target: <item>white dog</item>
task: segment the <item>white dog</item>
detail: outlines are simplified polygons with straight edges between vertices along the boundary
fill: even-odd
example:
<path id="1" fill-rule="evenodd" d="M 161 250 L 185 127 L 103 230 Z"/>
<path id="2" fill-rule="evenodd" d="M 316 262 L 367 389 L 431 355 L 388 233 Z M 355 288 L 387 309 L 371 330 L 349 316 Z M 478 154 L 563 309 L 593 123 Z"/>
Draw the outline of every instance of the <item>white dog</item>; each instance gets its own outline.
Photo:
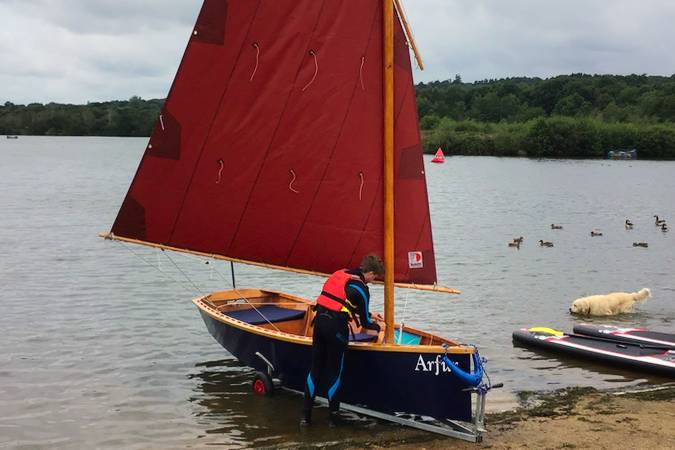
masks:
<path id="1" fill-rule="evenodd" d="M 604 295 L 595 295 L 579 298 L 574 301 L 570 308 L 570 312 L 574 314 L 597 316 L 605 316 L 631 312 L 635 303 L 645 301 L 651 296 L 651 292 L 649 288 L 644 288 L 639 291 L 631 293 L 617 292 Z"/>

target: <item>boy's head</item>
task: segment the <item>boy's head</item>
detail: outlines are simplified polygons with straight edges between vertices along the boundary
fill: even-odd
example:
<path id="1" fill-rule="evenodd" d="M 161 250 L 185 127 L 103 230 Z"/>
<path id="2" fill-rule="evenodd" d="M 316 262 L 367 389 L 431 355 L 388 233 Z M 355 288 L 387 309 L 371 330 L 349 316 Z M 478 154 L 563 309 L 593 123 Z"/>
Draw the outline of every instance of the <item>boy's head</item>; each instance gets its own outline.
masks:
<path id="1" fill-rule="evenodd" d="M 361 263 L 360 268 L 363 273 L 367 283 L 374 281 L 378 277 L 384 277 L 384 267 L 382 261 L 378 256 L 374 255 L 368 255 L 363 258 Z"/>

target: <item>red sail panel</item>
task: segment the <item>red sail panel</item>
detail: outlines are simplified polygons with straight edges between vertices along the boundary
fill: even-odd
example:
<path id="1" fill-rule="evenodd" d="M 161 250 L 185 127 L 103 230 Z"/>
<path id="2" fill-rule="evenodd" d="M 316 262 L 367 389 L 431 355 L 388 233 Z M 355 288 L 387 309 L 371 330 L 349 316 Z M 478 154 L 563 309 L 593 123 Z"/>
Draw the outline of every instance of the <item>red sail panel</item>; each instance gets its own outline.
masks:
<path id="1" fill-rule="evenodd" d="M 383 254 L 383 166 L 382 9 L 380 0 L 232 0 L 206 1 L 154 134 L 112 230 L 115 235 L 233 258 L 325 273 L 357 265 L 366 253 Z M 436 281 L 426 187 L 409 54 L 403 31 L 396 21 L 396 90 L 396 282 L 430 284 Z"/>

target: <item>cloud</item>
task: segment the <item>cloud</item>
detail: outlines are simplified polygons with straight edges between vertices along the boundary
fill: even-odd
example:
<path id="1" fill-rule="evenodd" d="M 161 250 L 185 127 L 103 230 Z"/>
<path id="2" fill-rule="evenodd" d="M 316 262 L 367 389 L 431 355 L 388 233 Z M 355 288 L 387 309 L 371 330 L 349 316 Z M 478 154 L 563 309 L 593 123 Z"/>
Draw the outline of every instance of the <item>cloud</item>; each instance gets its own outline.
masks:
<path id="1" fill-rule="evenodd" d="M 418 81 L 444 80 L 460 73 L 465 81 L 515 76 L 551 76 L 576 72 L 625 74 L 638 73 L 669 75 L 675 73 L 675 55 L 668 46 L 675 41 L 675 3 L 670 0 L 645 0 L 639 3 L 632 0 L 569 0 L 565 2 L 545 2 L 530 0 L 402 0 L 428 70 L 414 73 Z M 198 0 L 0 0 L 0 15 L 3 19 L 0 37 L 0 103 L 8 100 L 18 103 L 55 101 L 73 103 L 129 98 L 134 95 L 150 98 L 163 98 L 168 91 L 202 2 Z"/>

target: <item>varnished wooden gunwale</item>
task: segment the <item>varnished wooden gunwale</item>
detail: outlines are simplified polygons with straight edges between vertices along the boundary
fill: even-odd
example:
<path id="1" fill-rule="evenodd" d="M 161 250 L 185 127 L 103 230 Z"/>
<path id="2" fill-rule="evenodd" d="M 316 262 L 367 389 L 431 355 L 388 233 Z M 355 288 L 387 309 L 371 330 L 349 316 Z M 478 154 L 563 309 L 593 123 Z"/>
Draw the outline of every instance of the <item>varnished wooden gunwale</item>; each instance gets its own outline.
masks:
<path id="1" fill-rule="evenodd" d="M 267 297 L 281 298 L 285 303 L 297 302 L 301 309 L 310 307 L 314 302 L 284 293 L 273 291 L 265 291 L 254 289 L 239 289 L 233 290 L 216 292 L 206 296 L 196 298 L 192 301 L 198 309 L 213 319 L 224 324 L 258 335 L 282 341 L 303 345 L 311 346 L 312 340 L 311 336 L 303 336 L 256 325 L 252 325 L 221 313 L 217 303 L 229 300 L 234 300 L 249 295 L 256 298 Z M 349 342 L 350 350 L 367 351 L 416 353 L 425 354 L 443 354 L 445 350 L 442 345 L 398 345 L 390 343 L 361 343 Z M 453 354 L 470 354 L 475 352 L 474 347 L 459 345 L 450 340 L 410 327 L 405 327 L 404 330 L 424 337 L 432 338 L 440 343 L 448 343 L 447 352 Z"/>

